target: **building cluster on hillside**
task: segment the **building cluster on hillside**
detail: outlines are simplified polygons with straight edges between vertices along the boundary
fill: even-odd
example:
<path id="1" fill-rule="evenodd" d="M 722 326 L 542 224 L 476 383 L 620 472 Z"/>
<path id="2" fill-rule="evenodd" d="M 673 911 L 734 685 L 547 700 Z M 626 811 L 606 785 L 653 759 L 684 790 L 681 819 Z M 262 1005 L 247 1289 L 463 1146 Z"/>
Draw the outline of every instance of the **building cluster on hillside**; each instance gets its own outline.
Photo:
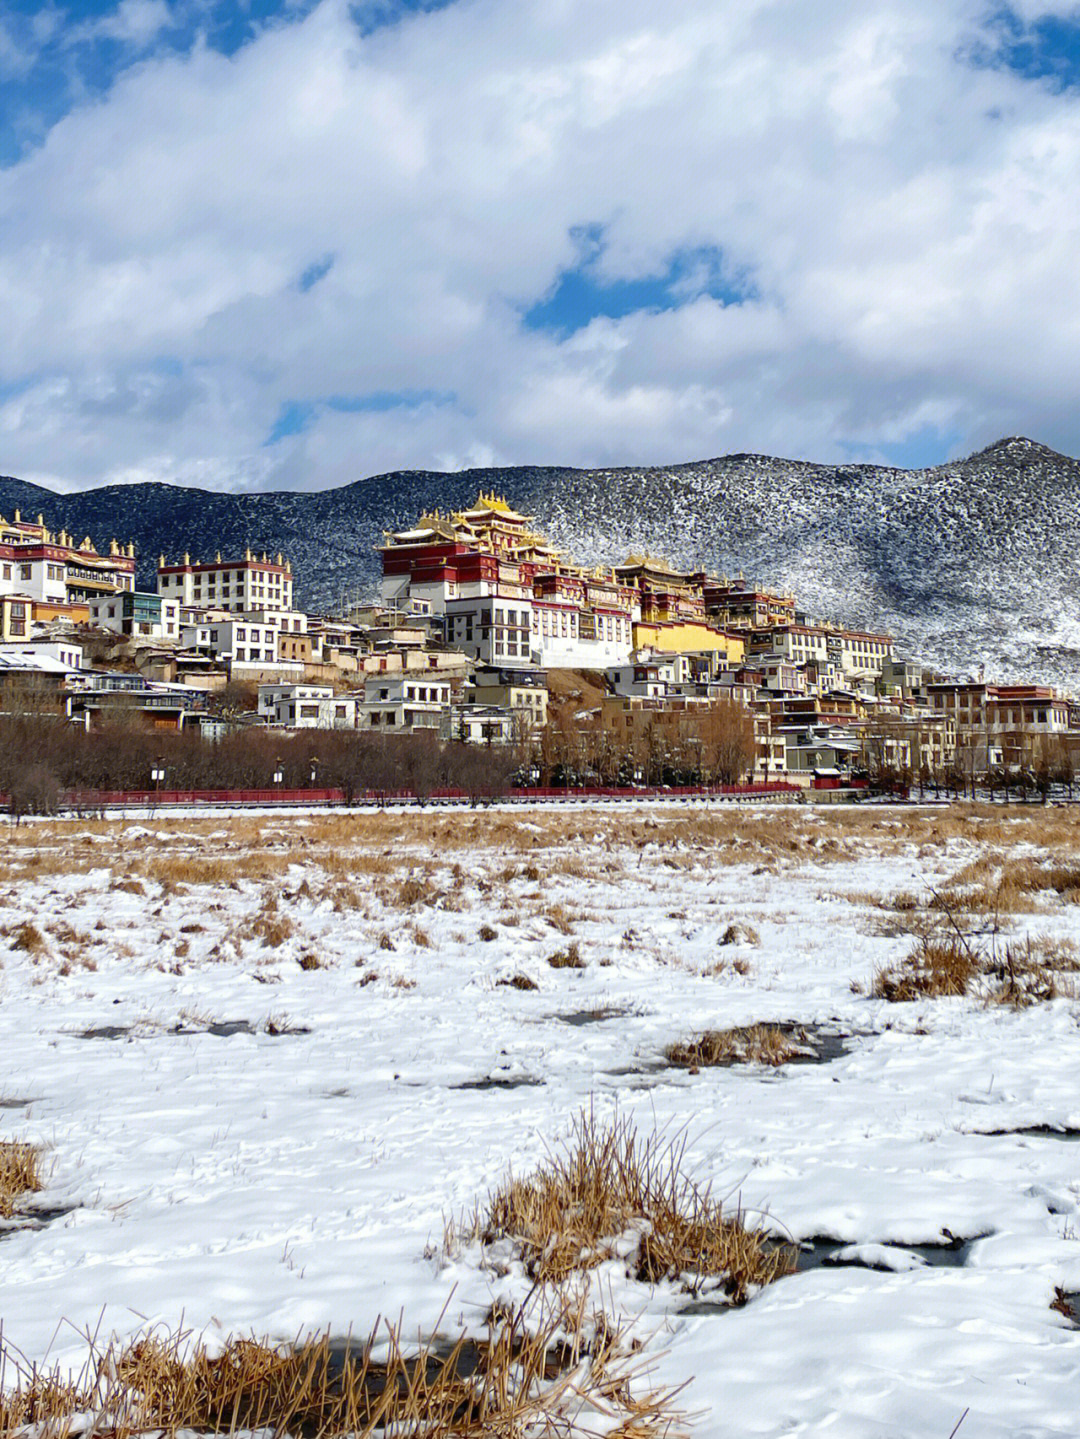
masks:
<path id="1" fill-rule="evenodd" d="M 44 522 L 0 518 L 0 680 L 8 707 L 17 688 L 54 694 L 72 720 L 91 728 L 121 711 L 154 728 L 198 728 L 210 739 L 244 724 L 285 730 L 344 729 L 521 746 L 524 765 L 539 746 L 561 744 L 562 764 L 633 779 L 678 769 L 742 771 L 755 778 L 829 787 L 869 772 L 929 779 L 1054 767 L 1070 776 L 1080 753 L 1080 711 L 1052 687 L 947 679 L 896 653 L 890 636 L 815 620 L 799 610 L 796 598 L 738 578 L 676 570 L 660 558 L 635 554 L 611 568 L 575 564 L 498 496 L 482 494 L 465 512 L 425 515 L 410 529 L 386 534 L 378 598 L 341 616 L 311 614 L 294 608 L 293 569 L 286 556 L 262 553 L 158 563 L 156 593 L 136 589 L 134 546 L 110 542 L 107 555 Z M 743 750 L 732 750 L 732 732 L 741 728 Z"/>

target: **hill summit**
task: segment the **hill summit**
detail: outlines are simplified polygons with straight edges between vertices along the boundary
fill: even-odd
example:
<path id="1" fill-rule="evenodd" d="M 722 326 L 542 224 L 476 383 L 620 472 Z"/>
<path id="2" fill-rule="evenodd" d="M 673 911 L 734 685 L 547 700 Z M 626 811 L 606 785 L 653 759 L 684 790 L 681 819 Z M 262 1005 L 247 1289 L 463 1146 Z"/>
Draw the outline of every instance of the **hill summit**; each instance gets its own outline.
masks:
<path id="1" fill-rule="evenodd" d="M 822 465 L 746 453 L 666 467 L 583 469 L 526 466 L 455 472 L 401 471 L 322 491 L 230 495 L 156 483 L 59 494 L 14 478 L 0 478 L 0 514 L 44 512 L 48 523 L 105 544 L 113 537 L 135 540 L 140 559 L 139 584 L 152 587 L 157 557 L 254 549 L 285 552 L 293 560 L 299 605 L 325 609 L 372 588 L 379 574 L 377 547 L 386 529 L 407 527 L 424 510 L 466 507 L 480 490 L 500 492 L 563 548 L 586 561 L 618 561 L 634 550 L 662 555 L 675 564 L 738 573 L 795 593 L 807 613 L 852 625 L 887 629 L 896 636 L 899 650 L 961 675 L 984 667 L 988 677 L 1055 681 L 1080 690 L 1080 598 L 1076 579 L 1080 549 L 1080 463 L 1020 435 L 1002 439 L 967 458 L 919 471 L 864 464 Z"/>

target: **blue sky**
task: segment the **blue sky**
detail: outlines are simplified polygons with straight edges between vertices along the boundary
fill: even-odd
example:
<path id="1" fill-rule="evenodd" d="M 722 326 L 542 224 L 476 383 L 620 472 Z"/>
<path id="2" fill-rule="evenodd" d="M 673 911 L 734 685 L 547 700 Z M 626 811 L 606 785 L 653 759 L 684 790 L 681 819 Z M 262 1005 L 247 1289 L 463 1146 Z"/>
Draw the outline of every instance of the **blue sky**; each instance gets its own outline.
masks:
<path id="1" fill-rule="evenodd" d="M 690 0 L 663 11 L 647 0 L 234 0 L 128 0 L 71 4 L 0 0 L 0 290 L 6 330 L 0 361 L 0 470 L 64 488 L 148 477 L 224 488 L 321 487 L 385 469 L 493 463 L 664 464 L 740 450 L 929 465 L 1016 431 L 1080 453 L 1073 393 L 1080 157 L 1080 5 L 1017 0 L 1011 9 L 962 0 L 820 0 Z"/>

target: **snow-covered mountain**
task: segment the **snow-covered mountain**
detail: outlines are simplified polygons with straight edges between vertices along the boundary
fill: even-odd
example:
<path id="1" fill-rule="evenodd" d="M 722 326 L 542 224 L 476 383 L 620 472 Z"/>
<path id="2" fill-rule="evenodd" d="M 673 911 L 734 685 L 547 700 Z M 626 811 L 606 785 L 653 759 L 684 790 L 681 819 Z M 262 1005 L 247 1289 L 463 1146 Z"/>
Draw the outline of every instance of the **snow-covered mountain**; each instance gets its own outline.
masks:
<path id="1" fill-rule="evenodd" d="M 185 549 L 202 559 L 245 546 L 288 553 L 297 574 L 297 603 L 329 608 L 373 586 L 378 574 L 377 547 L 384 529 L 406 527 L 425 509 L 464 507 L 483 489 L 496 491 L 527 513 L 567 551 L 589 561 L 617 561 L 633 550 L 663 555 L 674 563 L 738 573 L 793 591 L 809 614 L 892 631 L 902 652 L 923 658 L 950 672 L 971 673 L 984 665 L 988 677 L 1044 679 L 1080 689 L 1080 463 L 1027 439 L 1011 437 L 961 461 L 914 472 L 869 465 L 829 466 L 744 454 L 662 468 L 583 470 L 543 467 L 387 474 L 322 492 L 225 495 L 160 484 L 109 487 L 64 495 L 14 479 L 0 478 L 0 514 L 16 508 L 101 543 L 134 538 L 140 557 L 139 583 L 151 587 L 158 552 L 175 558 Z"/>

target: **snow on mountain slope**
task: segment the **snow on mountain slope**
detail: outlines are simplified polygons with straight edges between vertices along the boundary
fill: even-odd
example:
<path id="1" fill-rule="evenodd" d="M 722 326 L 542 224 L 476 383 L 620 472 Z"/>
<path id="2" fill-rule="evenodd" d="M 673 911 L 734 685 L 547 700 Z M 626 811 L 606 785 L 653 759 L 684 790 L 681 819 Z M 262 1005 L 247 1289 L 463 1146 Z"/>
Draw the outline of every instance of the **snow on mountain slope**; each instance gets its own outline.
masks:
<path id="1" fill-rule="evenodd" d="M 744 454 L 665 468 L 595 470 L 531 467 L 440 473 L 415 470 L 380 476 L 325 492 L 224 495 L 159 484 L 106 488 L 66 495 L 0 477 L 0 513 L 18 506 L 102 543 L 113 537 L 135 540 L 140 556 L 140 584 L 150 585 L 159 550 L 174 558 L 186 549 L 202 558 L 245 545 L 289 554 L 298 575 L 298 603 L 328 607 L 375 584 L 383 529 L 408 526 L 423 509 L 463 507 L 482 489 L 497 491 L 529 514 L 567 551 L 590 561 L 618 561 L 633 549 L 663 555 L 675 563 L 738 572 L 795 593 L 808 614 L 892 631 L 903 653 L 919 656 L 951 673 L 985 669 L 988 677 L 1046 679 L 1080 689 L 1080 610 L 1076 582 L 1080 532 L 1080 463 L 1025 438 L 1010 438 L 963 460 L 915 472 L 868 465 L 828 466 Z"/>

